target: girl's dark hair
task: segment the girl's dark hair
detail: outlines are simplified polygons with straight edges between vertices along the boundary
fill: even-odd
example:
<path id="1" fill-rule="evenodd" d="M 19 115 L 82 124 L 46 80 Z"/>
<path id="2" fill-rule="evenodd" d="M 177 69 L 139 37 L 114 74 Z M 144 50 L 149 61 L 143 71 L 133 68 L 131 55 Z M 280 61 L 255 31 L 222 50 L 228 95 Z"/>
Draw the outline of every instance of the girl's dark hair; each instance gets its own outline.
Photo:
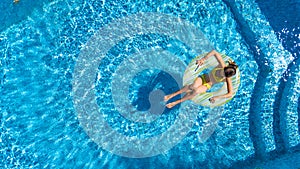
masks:
<path id="1" fill-rule="evenodd" d="M 231 61 L 228 61 L 229 65 L 224 68 L 225 77 L 231 77 L 235 75 L 236 74 L 236 70 L 238 67 L 235 62 Z"/>

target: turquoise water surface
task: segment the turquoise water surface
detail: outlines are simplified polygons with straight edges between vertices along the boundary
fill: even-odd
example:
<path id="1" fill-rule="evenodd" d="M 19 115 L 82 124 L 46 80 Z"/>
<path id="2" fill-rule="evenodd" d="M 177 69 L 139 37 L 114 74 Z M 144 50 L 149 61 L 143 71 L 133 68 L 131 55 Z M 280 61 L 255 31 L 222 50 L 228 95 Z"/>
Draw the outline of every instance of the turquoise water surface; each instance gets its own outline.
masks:
<path id="1" fill-rule="evenodd" d="M 283 28 L 281 38 L 287 30 L 294 38 L 293 45 L 283 41 L 257 3 L 253 0 L 204 0 L 196 1 L 184 0 L 164 1 L 82 0 L 52 0 L 32 2 L 28 0 L 20 0 L 18 5 L 6 0 L 1 3 L 2 22 L 4 26 L 0 27 L 0 126 L 0 168 L 168 168 L 250 168 L 261 167 L 268 168 L 268 161 L 290 155 L 297 161 L 300 140 L 299 105 L 300 90 L 299 55 L 299 24 L 291 30 Z M 212 49 L 227 54 L 238 64 L 241 73 L 240 86 L 234 98 L 228 103 L 216 109 L 200 106 L 188 101 L 172 109 L 164 108 L 163 96 L 179 89 L 182 85 L 181 81 L 185 68 L 195 56 Z M 152 149 L 141 146 L 141 154 L 131 151 L 131 147 L 123 136 L 141 139 L 155 137 L 167 132 L 182 117 L 187 122 L 175 128 L 176 132 L 172 132 L 162 141 L 146 144 L 154 150 L 159 147 L 164 150 L 150 156 Z M 210 124 L 214 129 L 206 140 L 199 139 Z M 94 93 L 95 101 L 91 100 L 88 92 L 76 93 L 81 89 Z M 300 163 L 291 163 L 281 168 L 300 167 Z M 94 115 L 90 110 L 93 101 L 98 106 Z M 92 86 L 80 86 L 92 78 Z M 93 56 L 97 59 L 87 62 L 79 62 Z M 83 100 L 88 104 L 80 104 L 79 100 Z M 96 66 L 95 72 L 91 69 L 92 65 Z M 118 154 L 125 151 L 127 156 Z M 213 112 L 215 120 L 210 118 Z M 117 131 L 118 135 L 109 130 Z"/>

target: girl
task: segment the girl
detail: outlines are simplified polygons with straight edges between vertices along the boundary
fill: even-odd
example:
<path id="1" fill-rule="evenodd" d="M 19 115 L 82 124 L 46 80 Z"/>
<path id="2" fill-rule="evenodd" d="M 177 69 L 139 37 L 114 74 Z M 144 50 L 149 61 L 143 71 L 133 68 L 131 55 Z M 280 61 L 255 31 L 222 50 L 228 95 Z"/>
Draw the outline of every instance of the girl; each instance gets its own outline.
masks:
<path id="1" fill-rule="evenodd" d="M 230 61 L 228 61 L 228 65 L 225 64 L 222 58 L 221 54 L 214 50 L 210 51 L 206 56 L 201 59 L 196 61 L 196 65 L 201 65 L 210 57 L 214 55 L 219 63 L 218 66 L 217 66 L 209 72 L 210 73 L 200 75 L 196 78 L 192 84 L 184 86 L 182 89 L 174 93 L 165 96 L 164 99 L 165 102 L 181 93 L 186 93 L 184 97 L 176 101 L 167 104 L 166 107 L 171 108 L 180 103 L 191 99 L 197 95 L 205 92 L 210 89 L 213 85 L 222 82 L 226 82 L 227 86 L 228 93 L 223 95 L 218 96 L 214 96 L 208 100 L 212 103 L 214 103 L 216 99 L 224 98 L 228 98 L 232 97 L 233 91 L 232 82 L 230 77 L 234 76 L 236 74 L 236 70 L 238 67 L 234 62 Z"/>

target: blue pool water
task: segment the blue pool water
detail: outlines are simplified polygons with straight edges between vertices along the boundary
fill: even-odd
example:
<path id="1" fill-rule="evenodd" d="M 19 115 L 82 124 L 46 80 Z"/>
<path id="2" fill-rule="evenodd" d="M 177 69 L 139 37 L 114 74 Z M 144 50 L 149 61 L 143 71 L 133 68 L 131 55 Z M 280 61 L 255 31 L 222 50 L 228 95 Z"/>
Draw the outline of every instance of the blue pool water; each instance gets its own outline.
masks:
<path id="1" fill-rule="evenodd" d="M 201 0 L 196 2 L 187 0 L 161 1 L 156 0 L 142 1 L 57 0 L 37 1 L 21 0 L 17 5 L 7 0 L 1 2 L 0 51 L 0 168 L 181 168 L 210 168 L 214 169 L 233 168 L 299 168 L 300 134 L 300 93 L 299 54 L 300 38 L 299 1 L 289 1 L 293 7 L 288 16 L 284 15 L 286 9 L 282 3 L 275 1 L 271 11 L 268 2 L 249 0 Z M 185 67 L 198 54 L 205 52 L 213 48 L 228 55 L 238 63 L 241 74 L 241 84 L 235 97 L 228 104 L 216 109 L 212 109 L 187 102 L 170 109 L 164 109 L 163 96 L 179 89 L 182 85 L 181 81 Z M 108 132 L 112 129 L 121 135 L 139 139 L 159 137 L 175 125 L 181 117 L 187 118 L 186 124 L 180 126 L 165 139 L 141 147 L 142 153 L 150 155 L 142 158 L 129 158 L 130 153 L 137 156 L 125 139 Z M 77 98 L 77 88 L 91 77 L 93 81 L 92 89 L 100 114 L 90 112 L 88 93 L 82 93 L 83 98 Z M 95 55 L 102 59 L 89 62 L 77 72 L 78 65 L 84 54 Z M 136 22 L 120 24 L 122 20 L 136 15 L 149 18 L 158 14 L 165 17 L 153 17 L 147 22 L 136 17 Z M 87 68 L 96 64 L 96 72 L 88 74 L 77 85 L 76 77 L 92 70 Z M 215 127 L 207 139 L 201 141 L 198 137 L 207 132 L 207 124 Z M 169 148 L 150 156 L 152 149 L 168 147 L 175 138 L 180 138 Z M 113 45 L 104 56 L 100 54 L 108 44 Z M 98 122 L 99 116 L 103 116 L 108 126 Z M 77 99 L 87 100 L 88 104 L 77 104 Z M 126 37 L 114 42 L 111 37 L 117 38 L 122 36 Z M 105 35 L 103 41 L 99 40 L 96 35 Z M 150 21 L 161 20 L 165 23 L 154 23 Z M 130 34 L 140 29 L 140 34 Z M 127 156 L 117 154 L 122 150 Z M 153 29 L 157 32 L 142 33 Z M 280 19 L 271 18 L 278 14 Z M 217 120 L 209 119 L 213 115 Z M 79 110 L 84 110 L 82 115 Z M 293 13 L 294 19 L 290 19 Z"/>

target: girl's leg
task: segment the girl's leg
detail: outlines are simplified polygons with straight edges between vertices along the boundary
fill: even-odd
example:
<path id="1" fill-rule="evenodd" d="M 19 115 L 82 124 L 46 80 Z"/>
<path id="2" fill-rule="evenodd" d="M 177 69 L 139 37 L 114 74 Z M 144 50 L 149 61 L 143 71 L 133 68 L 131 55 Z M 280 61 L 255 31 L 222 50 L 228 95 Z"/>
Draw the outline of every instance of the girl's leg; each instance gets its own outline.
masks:
<path id="1" fill-rule="evenodd" d="M 183 98 L 176 101 L 170 103 L 166 105 L 167 108 L 171 108 L 178 104 L 187 100 L 189 100 L 196 96 L 197 95 L 201 93 L 202 93 L 206 92 L 207 88 L 206 86 L 202 86 L 198 87 L 195 91 L 194 89 L 193 91 L 186 94 Z"/>
<path id="2" fill-rule="evenodd" d="M 178 91 L 171 94 L 167 95 L 164 97 L 164 101 L 166 102 L 170 99 L 178 95 L 179 94 L 186 92 L 189 90 L 191 90 L 190 87 L 192 85 L 187 85 L 185 86 L 181 89 Z"/>
<path id="3" fill-rule="evenodd" d="M 193 84 L 184 86 L 181 90 L 178 91 L 171 94 L 167 95 L 164 97 L 164 101 L 166 102 L 170 99 L 178 95 L 179 94 L 186 92 L 186 93 L 191 92 L 193 92 L 191 91 L 197 88 L 201 85 L 202 85 L 202 79 L 198 77 L 198 79 L 197 77 Z"/>

